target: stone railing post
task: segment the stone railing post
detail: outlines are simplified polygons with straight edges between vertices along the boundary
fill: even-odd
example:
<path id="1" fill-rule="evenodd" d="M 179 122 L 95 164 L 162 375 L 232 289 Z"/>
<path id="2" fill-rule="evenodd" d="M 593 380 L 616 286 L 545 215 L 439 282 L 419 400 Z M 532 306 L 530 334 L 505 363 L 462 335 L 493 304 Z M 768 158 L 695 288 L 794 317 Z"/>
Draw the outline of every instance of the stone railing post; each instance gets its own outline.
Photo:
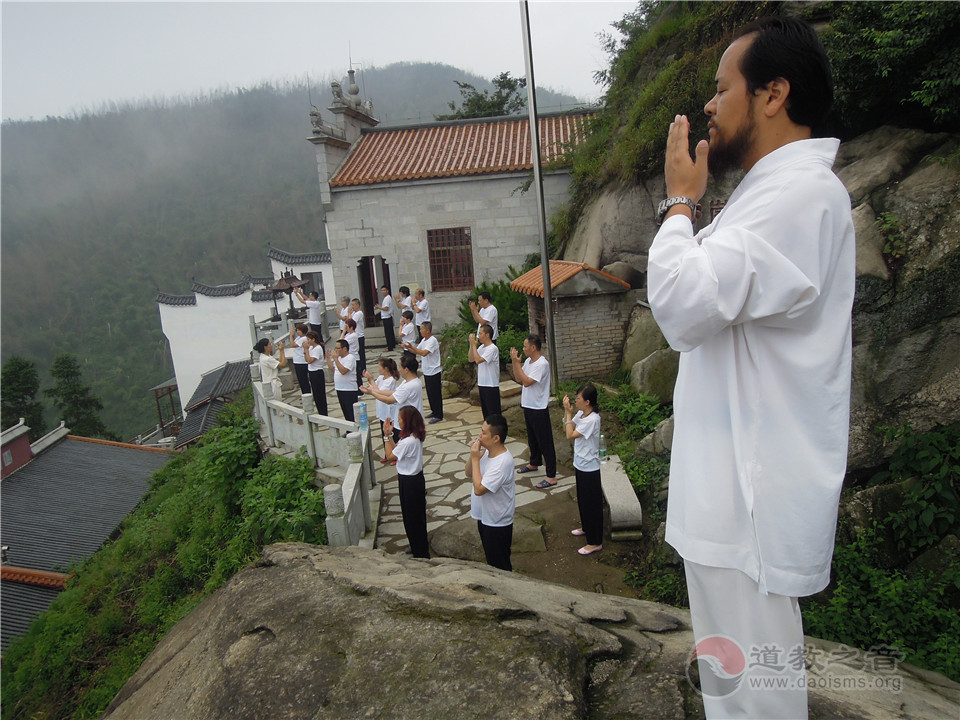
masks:
<path id="1" fill-rule="evenodd" d="M 346 523 L 344 502 L 341 484 L 332 483 L 323 487 L 324 504 L 326 511 L 326 519 L 327 541 L 329 546 L 345 546 L 350 544 L 348 529 Z"/>
<path id="2" fill-rule="evenodd" d="M 305 439 L 304 445 L 307 447 L 308 454 L 312 461 L 315 467 L 320 467 L 321 463 L 317 456 L 316 443 L 314 437 L 314 430 L 308 416 L 315 410 L 315 406 L 312 393 L 308 393 L 301 395 L 301 404 L 304 415 L 303 428 Z"/>

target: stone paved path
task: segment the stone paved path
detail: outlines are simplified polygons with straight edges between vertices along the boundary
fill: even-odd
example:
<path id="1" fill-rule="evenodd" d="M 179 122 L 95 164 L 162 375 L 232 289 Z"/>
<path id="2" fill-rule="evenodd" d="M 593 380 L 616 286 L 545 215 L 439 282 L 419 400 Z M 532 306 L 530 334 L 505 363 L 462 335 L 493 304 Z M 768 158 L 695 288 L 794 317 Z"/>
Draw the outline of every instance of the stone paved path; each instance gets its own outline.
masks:
<path id="1" fill-rule="evenodd" d="M 470 518 L 470 497 L 472 485 L 464 473 L 464 467 L 469 455 L 469 444 L 478 434 L 482 424 L 480 408 L 461 398 L 444 400 L 444 421 L 427 426 L 427 438 L 424 445 L 424 472 L 427 490 L 427 508 L 428 532 L 451 520 Z M 382 488 L 380 519 L 376 545 L 388 552 L 401 552 L 409 549 L 403 527 L 395 466 L 377 463 L 381 466 L 376 473 L 378 483 Z M 570 477 L 562 471 L 558 473 L 560 479 L 556 488 L 541 490 L 531 487 L 546 476 L 542 467 L 538 472 L 517 476 L 516 507 L 520 508 L 543 499 L 549 494 L 570 491 Z M 510 439 L 507 444 L 519 467 L 527 456 L 527 442 Z M 382 444 L 374 444 L 382 458 Z"/>

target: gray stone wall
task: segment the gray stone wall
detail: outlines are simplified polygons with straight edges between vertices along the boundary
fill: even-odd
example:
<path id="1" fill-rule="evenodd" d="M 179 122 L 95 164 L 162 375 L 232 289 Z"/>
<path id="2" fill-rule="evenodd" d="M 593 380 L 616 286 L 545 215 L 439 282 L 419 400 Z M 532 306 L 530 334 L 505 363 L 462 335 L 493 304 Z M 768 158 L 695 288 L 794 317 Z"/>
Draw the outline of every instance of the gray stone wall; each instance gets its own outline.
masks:
<path id="1" fill-rule="evenodd" d="M 540 252 L 536 200 L 532 190 L 522 195 L 517 188 L 527 179 L 522 173 L 474 178 L 409 182 L 333 190 L 333 209 L 327 213 L 327 230 L 337 292 L 354 296 L 359 292 L 357 261 L 364 256 L 382 256 L 389 265 L 391 285 L 394 290 L 403 285 L 424 288 L 430 301 L 435 328 L 440 331 L 445 324 L 457 321 L 457 307 L 467 292 L 432 292 L 426 234 L 431 229 L 466 227 L 471 228 L 475 283 L 502 279 L 510 266 L 519 268 L 530 253 Z M 569 175 L 562 173 L 544 177 L 544 200 L 547 216 L 568 197 Z"/>

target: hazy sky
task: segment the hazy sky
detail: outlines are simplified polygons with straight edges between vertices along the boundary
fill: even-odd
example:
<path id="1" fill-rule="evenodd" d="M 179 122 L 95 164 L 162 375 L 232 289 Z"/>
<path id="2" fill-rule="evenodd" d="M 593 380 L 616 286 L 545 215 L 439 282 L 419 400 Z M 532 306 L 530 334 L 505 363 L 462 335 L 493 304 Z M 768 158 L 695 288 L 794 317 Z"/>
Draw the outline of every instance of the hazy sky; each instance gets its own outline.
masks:
<path id="1" fill-rule="evenodd" d="M 416 2 L 177 2 L 10 2 L 2 1 L 2 118 L 22 120 L 99 109 L 104 102 L 193 96 L 215 90 L 258 85 L 262 81 L 315 80 L 345 74 L 351 54 L 355 65 L 381 66 L 400 61 L 431 61 L 447 63 L 489 78 L 506 69 L 516 76 L 525 75 L 519 0 Z M 530 17 L 536 84 L 592 101 L 602 93 L 592 80 L 594 72 L 605 67 L 608 59 L 597 35 L 634 8 L 636 2 L 606 1 L 530 0 Z"/>

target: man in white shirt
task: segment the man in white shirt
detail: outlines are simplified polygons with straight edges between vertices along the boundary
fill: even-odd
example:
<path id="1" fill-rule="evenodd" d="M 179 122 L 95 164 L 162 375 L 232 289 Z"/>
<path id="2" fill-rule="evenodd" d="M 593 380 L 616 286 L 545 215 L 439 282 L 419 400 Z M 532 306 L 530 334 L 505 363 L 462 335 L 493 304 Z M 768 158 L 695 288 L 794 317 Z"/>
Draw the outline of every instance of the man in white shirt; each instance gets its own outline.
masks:
<path id="1" fill-rule="evenodd" d="M 381 390 L 369 382 L 360 388 L 363 393 L 368 394 L 389 405 L 396 404 L 400 407 L 407 405 L 414 407 L 423 416 L 422 387 L 418 377 L 418 362 L 412 354 L 404 354 L 400 362 L 399 373 L 403 382 L 393 390 Z M 395 441 L 399 442 L 399 428 L 394 428 Z"/>
<path id="2" fill-rule="evenodd" d="M 478 323 L 477 332 L 479 335 L 482 324 L 487 323 L 492 327 L 493 335 L 493 341 L 495 341 L 499 335 L 498 326 L 498 309 L 493 305 L 490 293 L 486 291 L 483 291 L 478 294 L 478 302 L 469 301 L 469 306 L 474 320 Z"/>
<path id="3" fill-rule="evenodd" d="M 471 517 L 477 520 L 479 533 L 487 564 L 512 573 L 511 550 L 515 505 L 515 477 L 514 458 L 504 444 L 507 434 L 507 423 L 502 415 L 490 415 L 484 421 L 480 434 L 470 445 L 470 457 L 465 466 L 466 474 L 472 485 L 471 500 Z"/>
<path id="4" fill-rule="evenodd" d="M 421 288 L 415 292 L 415 299 L 412 305 L 412 308 L 415 314 L 415 322 L 418 334 L 418 338 L 422 339 L 422 335 L 421 328 L 423 323 L 431 321 L 431 316 L 429 302 L 425 297 L 425 291 Z"/>
<path id="5" fill-rule="evenodd" d="M 493 329 L 489 324 L 485 323 L 480 326 L 477 336 L 470 333 L 468 359 L 477 364 L 477 382 L 481 406 L 482 416 L 501 413 L 500 383 L 500 371 L 499 350 L 492 340 Z"/>
<path id="6" fill-rule="evenodd" d="M 381 320 L 384 330 L 387 352 L 392 352 L 396 344 L 393 315 L 395 304 L 388 287 L 385 285 L 381 287 L 381 303 L 375 305 L 375 309 L 379 311 Z"/>
<path id="7" fill-rule="evenodd" d="M 432 412 L 427 416 L 429 425 L 443 421 L 443 404 L 440 351 L 439 342 L 432 332 L 432 322 L 426 321 L 420 326 L 423 338 L 417 346 L 408 343 L 403 345 L 404 349 L 422 357 L 422 364 L 424 383 Z"/>
<path id="8" fill-rule="evenodd" d="M 309 329 L 318 333 L 323 341 L 324 335 L 322 326 L 323 324 L 323 318 L 324 304 L 319 299 L 317 291 L 311 291 L 308 296 L 304 295 L 302 288 L 298 287 L 294 289 L 298 299 L 306 305 Z"/>
<path id="9" fill-rule="evenodd" d="M 351 299 L 351 317 L 356 324 L 356 330 L 359 346 L 359 354 L 358 379 L 362 378 L 362 374 L 366 367 L 365 342 L 365 316 L 358 298 Z"/>
<path id="10" fill-rule="evenodd" d="M 706 104 L 710 141 L 698 141 L 695 162 L 690 159 L 688 118 L 678 115 L 669 130 L 665 166 L 667 196 L 659 208 L 663 223 L 649 252 L 648 293 L 654 316 L 672 347 L 682 352 L 674 399 L 675 423 L 665 538 L 684 559 L 698 657 L 727 653 L 724 668 L 737 666 L 729 659 L 764 647 L 783 661 L 803 650 L 803 632 L 797 597 L 818 592 L 828 585 L 839 496 L 846 467 L 851 367 L 851 315 L 855 274 L 855 240 L 848 193 L 831 169 L 840 141 L 812 137 L 832 103 L 832 82 L 827 57 L 814 30 L 801 21 L 783 15 L 744 27 L 722 56 L 716 76 L 717 94 Z M 807 700 L 803 667 L 789 664 L 782 670 L 750 666 L 730 685 L 703 660 L 699 667 L 707 717 L 807 718 Z M 735 167 L 747 173 L 715 221 L 695 235 L 691 222 L 706 187 L 708 170 L 714 174 Z M 775 675 L 778 690 L 757 687 L 765 674 Z M 725 648 L 713 648 L 722 635 Z"/>
<path id="11" fill-rule="evenodd" d="M 521 398 L 528 438 L 529 454 L 529 462 L 517 471 L 521 474 L 535 472 L 544 459 L 546 464 L 546 478 L 535 486 L 540 489 L 546 489 L 557 485 L 556 470 L 556 454 L 551 422 L 548 407 L 550 396 L 551 379 L 549 361 L 541 354 L 541 338 L 535 334 L 529 334 L 523 344 L 523 351 L 527 358 L 521 366 L 518 350 L 514 347 L 510 349 L 514 381 L 522 385 Z"/>
<path id="12" fill-rule="evenodd" d="M 342 333 L 344 328 L 345 320 L 352 316 L 352 310 L 350 306 L 351 298 L 345 295 L 340 298 L 340 307 L 336 309 L 339 322 L 339 328 Z"/>

